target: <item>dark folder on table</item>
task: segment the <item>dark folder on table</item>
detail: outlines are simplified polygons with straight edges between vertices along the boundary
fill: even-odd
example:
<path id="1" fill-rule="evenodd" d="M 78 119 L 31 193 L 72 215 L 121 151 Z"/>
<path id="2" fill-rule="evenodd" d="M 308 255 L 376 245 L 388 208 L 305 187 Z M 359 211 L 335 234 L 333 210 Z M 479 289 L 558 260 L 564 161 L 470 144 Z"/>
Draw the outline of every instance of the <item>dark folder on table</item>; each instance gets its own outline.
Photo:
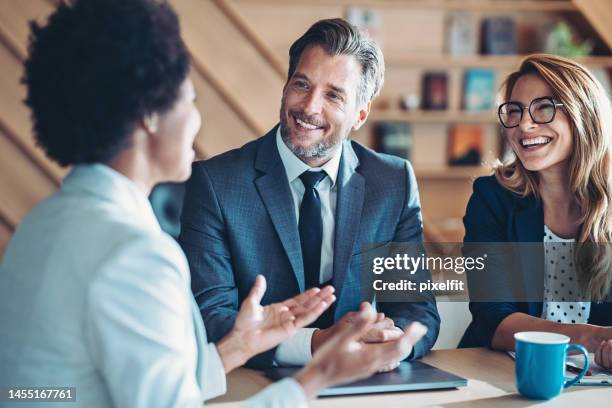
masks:
<path id="1" fill-rule="evenodd" d="M 325 389 L 320 392 L 319 396 L 349 395 L 407 391 L 457 388 L 467 385 L 467 380 L 419 361 L 402 362 L 399 367 L 390 372 L 376 374 L 366 379 Z M 265 371 L 266 376 L 275 381 L 294 375 L 300 368 L 276 367 Z"/>

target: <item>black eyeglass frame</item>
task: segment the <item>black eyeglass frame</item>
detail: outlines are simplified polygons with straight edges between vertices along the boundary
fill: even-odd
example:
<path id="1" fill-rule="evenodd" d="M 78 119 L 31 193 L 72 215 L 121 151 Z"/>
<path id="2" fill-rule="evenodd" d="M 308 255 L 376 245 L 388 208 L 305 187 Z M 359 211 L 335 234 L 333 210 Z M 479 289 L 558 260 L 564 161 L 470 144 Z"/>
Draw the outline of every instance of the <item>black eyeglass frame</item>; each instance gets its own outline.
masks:
<path id="1" fill-rule="evenodd" d="M 550 96 L 546 96 L 533 99 L 528 106 L 522 106 L 521 102 L 513 101 L 509 101 L 502 104 L 498 107 L 498 118 L 501 124 L 505 128 L 514 128 L 519 126 L 522 120 L 523 116 L 524 110 L 527 109 L 531 119 L 534 123 L 539 124 L 545 124 L 550 123 L 555 120 L 556 115 L 557 107 L 564 106 L 564 104 L 555 102 L 554 97 Z M 543 100 L 549 100 L 553 106 L 554 110 L 552 116 L 550 120 L 544 122 L 538 121 L 533 117 L 531 110 L 532 105 L 536 102 L 542 101 Z M 519 120 L 517 124 L 513 126 L 506 126 L 502 118 L 502 108 L 510 104 L 518 105 L 521 109 L 521 114 Z"/>

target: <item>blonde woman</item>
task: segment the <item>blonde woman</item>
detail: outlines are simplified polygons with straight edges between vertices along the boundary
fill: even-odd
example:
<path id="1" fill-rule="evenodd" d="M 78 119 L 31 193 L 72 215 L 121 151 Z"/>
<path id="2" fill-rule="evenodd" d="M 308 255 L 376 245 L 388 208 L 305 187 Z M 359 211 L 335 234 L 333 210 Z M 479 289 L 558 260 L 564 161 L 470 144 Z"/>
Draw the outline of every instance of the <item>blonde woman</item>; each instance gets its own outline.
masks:
<path id="1" fill-rule="evenodd" d="M 504 85 L 504 101 L 499 107 L 498 114 L 505 138 L 515 154 L 512 160 L 497 167 L 494 176 L 477 178 L 464 220 L 466 231 L 465 242 L 544 242 L 543 302 L 470 302 L 473 319 L 461 342 L 462 347 L 485 346 L 503 350 L 514 349 L 514 333 L 527 330 L 555 332 L 569 336 L 573 342 L 582 344 L 596 354 L 596 363 L 612 368 L 612 303 L 604 302 L 610 291 L 612 272 L 609 247 L 612 237 L 612 218 L 611 127 L 612 113 L 608 96 L 601 85 L 585 67 L 569 59 L 545 54 L 535 54 L 524 59 L 517 71 L 509 75 Z"/>

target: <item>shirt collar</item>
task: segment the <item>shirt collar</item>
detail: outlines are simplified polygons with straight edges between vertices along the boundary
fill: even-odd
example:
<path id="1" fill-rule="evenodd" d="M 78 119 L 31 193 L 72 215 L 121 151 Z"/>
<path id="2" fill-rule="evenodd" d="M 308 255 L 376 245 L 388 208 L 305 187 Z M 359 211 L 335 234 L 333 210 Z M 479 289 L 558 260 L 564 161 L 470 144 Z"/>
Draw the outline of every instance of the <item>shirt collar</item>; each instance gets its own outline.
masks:
<path id="1" fill-rule="evenodd" d="M 289 183 L 291 183 L 304 172 L 310 170 L 324 170 L 330 179 L 332 188 L 335 184 L 337 179 L 341 155 L 343 147 L 343 143 L 341 143 L 330 160 L 320 167 L 312 168 L 297 157 L 286 145 L 282 139 L 279 126 L 276 133 L 276 142 L 280 157 L 285 169 Z"/>
<path id="2" fill-rule="evenodd" d="M 94 195 L 106 201 L 111 201 L 127 212 L 140 223 L 156 230 L 161 229 L 147 196 L 132 180 L 108 166 L 98 163 L 94 164 L 76 165 L 65 178 L 62 184 L 62 190 L 67 191 L 79 190 L 88 194 Z"/>

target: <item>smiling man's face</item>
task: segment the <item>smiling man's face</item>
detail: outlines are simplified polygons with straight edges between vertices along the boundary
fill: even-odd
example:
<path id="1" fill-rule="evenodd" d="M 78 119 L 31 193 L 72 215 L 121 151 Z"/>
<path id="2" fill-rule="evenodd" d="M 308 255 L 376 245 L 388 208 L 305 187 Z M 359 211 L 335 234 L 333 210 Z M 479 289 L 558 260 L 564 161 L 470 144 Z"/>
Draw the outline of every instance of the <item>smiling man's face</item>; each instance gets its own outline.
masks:
<path id="1" fill-rule="evenodd" d="M 314 45 L 305 49 L 293 74 L 284 87 L 280 113 L 281 135 L 284 142 L 294 154 L 309 165 L 322 165 L 330 158 L 337 147 L 348 136 L 351 131 L 359 128 L 367 118 L 369 104 L 359 105 L 357 96 L 361 78 L 361 66 L 354 56 L 346 55 L 331 56 L 320 46 Z"/>

